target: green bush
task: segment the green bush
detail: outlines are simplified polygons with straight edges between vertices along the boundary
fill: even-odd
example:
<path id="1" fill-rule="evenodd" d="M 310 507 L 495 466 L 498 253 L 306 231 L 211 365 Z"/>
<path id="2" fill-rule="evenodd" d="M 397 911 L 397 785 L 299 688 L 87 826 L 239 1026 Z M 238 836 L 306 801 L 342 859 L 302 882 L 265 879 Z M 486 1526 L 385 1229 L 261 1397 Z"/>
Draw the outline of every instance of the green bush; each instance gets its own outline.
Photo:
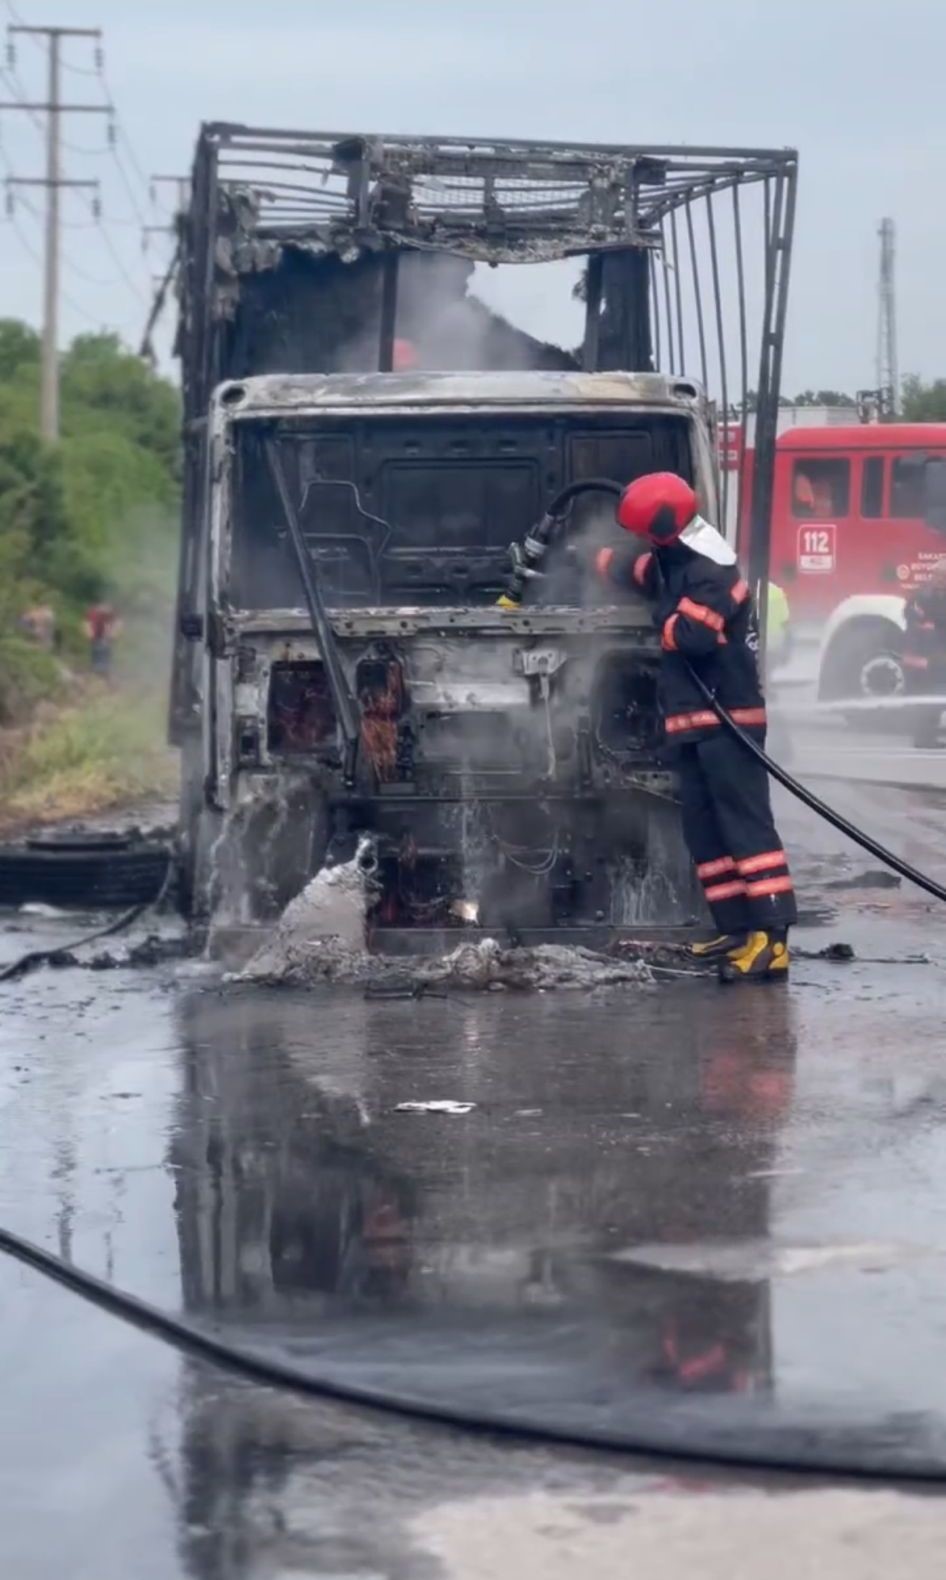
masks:
<path id="1" fill-rule="evenodd" d="M 154 620 L 166 619 L 176 553 L 179 480 L 179 400 L 176 390 L 109 334 L 79 335 L 61 360 L 62 440 L 56 447 L 42 443 L 37 427 L 39 348 L 36 333 L 16 320 L 0 320 L 0 627 L 10 628 L 21 609 L 36 600 L 51 603 L 65 628 L 76 627 L 87 604 L 104 598 L 142 618 L 154 607 Z"/>
<path id="2" fill-rule="evenodd" d="M 0 726 L 13 730 L 0 744 L 0 812 L 9 822 L 82 813 L 171 785 L 174 761 L 164 744 L 167 660 L 178 530 L 179 460 L 179 401 L 177 391 L 109 334 L 79 335 L 61 358 L 61 441 L 46 445 L 38 431 L 39 341 L 33 329 L 13 319 L 0 319 Z M 116 646 L 113 687 L 107 689 L 80 678 L 89 656 L 82 620 L 90 603 L 106 600 L 114 605 L 124 627 Z M 53 608 L 68 668 L 18 634 L 19 617 L 37 603 Z M 48 697 L 60 705 L 25 731 L 39 703 Z"/>
<path id="3" fill-rule="evenodd" d="M 16 635 L 0 633 L 0 726 L 8 727 L 17 725 L 27 721 L 39 701 L 53 697 L 62 690 L 62 668 L 51 655 Z"/>
<path id="4" fill-rule="evenodd" d="M 0 769 L 3 822 L 11 824 L 83 814 L 156 794 L 172 794 L 177 785 L 176 755 L 163 743 L 165 702 L 163 693 L 124 695 L 96 690 L 85 702 L 64 711 L 33 729 L 25 747 Z"/>

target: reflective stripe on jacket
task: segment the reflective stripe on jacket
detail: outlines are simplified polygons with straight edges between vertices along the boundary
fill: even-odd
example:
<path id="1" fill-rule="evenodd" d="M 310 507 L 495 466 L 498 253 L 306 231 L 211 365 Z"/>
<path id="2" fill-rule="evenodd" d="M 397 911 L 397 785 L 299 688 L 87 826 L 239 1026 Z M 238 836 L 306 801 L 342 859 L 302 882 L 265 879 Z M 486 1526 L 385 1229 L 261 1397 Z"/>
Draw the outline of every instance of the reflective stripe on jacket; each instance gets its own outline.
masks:
<path id="1" fill-rule="evenodd" d="M 720 564 L 679 544 L 642 553 L 620 549 L 599 557 L 599 568 L 610 584 L 628 593 L 638 591 L 653 602 L 655 624 L 660 632 L 662 654 L 658 690 L 668 741 L 681 744 L 708 738 L 722 726 L 688 671 L 690 665 L 741 727 L 754 734 L 764 733 L 766 718 L 756 659 L 757 637 L 752 598 L 737 564 Z"/>

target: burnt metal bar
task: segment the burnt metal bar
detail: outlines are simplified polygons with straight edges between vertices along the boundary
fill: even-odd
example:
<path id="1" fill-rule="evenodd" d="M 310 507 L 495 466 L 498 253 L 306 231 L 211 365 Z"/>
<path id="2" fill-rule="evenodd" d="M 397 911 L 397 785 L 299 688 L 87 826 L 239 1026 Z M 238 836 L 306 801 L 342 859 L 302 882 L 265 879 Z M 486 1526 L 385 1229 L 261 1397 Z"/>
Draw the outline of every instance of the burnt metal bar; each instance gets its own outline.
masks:
<path id="1" fill-rule="evenodd" d="M 727 424 L 729 408 L 725 339 L 715 220 L 712 193 L 708 192 L 706 198 L 708 227 L 715 308 L 720 379 L 721 409 L 722 424 Z M 726 530 L 728 510 L 728 469 L 718 466 L 721 473 L 721 499 L 722 531 Z M 717 463 L 719 460 L 719 447 L 717 443 Z"/>
<path id="2" fill-rule="evenodd" d="M 657 372 L 661 370 L 661 329 L 659 295 L 657 282 L 655 254 L 651 252 L 648 259 L 650 280 L 650 293 L 653 310 L 653 345 L 654 367 Z"/>
<path id="3" fill-rule="evenodd" d="M 456 151 L 466 157 L 484 149 L 490 157 L 501 157 L 504 151 L 540 154 L 544 151 L 562 152 L 577 160 L 584 155 L 613 154 L 632 158 L 654 156 L 686 161 L 687 167 L 698 160 L 753 162 L 781 165 L 794 158 L 792 150 L 704 145 L 696 146 L 581 143 L 547 140 L 538 142 L 502 137 L 475 138 L 395 135 L 379 134 L 375 140 L 386 148 L 405 146 L 439 152 Z M 252 127 L 242 123 L 212 122 L 204 125 L 203 134 L 223 145 L 234 145 L 242 139 L 300 142 L 310 153 L 314 144 L 324 144 L 330 150 L 349 139 L 352 134 L 346 132 Z"/>
<path id="4" fill-rule="evenodd" d="M 586 276 L 586 306 L 583 351 L 583 367 L 585 371 L 596 371 L 599 364 L 603 269 L 604 259 L 602 254 L 598 253 L 588 257 Z"/>
<path id="5" fill-rule="evenodd" d="M 382 372 L 390 372 L 393 368 L 393 356 L 397 309 L 399 254 L 392 249 L 383 254 L 381 269 L 381 301 L 378 369 Z"/>
<path id="6" fill-rule="evenodd" d="M 772 177 L 766 176 L 763 188 L 764 221 L 765 277 L 765 288 L 767 294 L 771 288 L 771 246 L 772 224 Z"/>
<path id="7" fill-rule="evenodd" d="M 742 524 L 746 439 L 747 404 L 748 398 L 748 340 L 740 196 L 740 188 L 738 182 L 732 189 L 739 320 L 740 374 L 741 378 L 740 423 L 737 470 L 735 522 L 735 539 L 737 543 Z"/>
<path id="8" fill-rule="evenodd" d="M 770 547 L 779 392 L 796 199 L 797 167 L 793 164 L 776 176 L 776 199 L 773 205 L 771 241 L 771 287 L 767 294 L 760 359 L 760 397 L 756 420 L 753 499 L 748 574 L 757 601 L 761 648 L 764 653 L 768 585 L 770 572 Z M 762 399 L 763 381 L 765 386 L 764 405 Z"/>
<path id="9" fill-rule="evenodd" d="M 671 375 L 677 372 L 670 285 L 670 275 L 666 244 L 665 225 L 662 217 L 660 227 L 661 245 L 660 249 L 663 278 L 663 288 L 665 311 L 665 323 L 668 353 L 668 365 L 667 370 Z"/>
<path id="10" fill-rule="evenodd" d="M 677 323 L 677 345 L 680 375 L 686 375 L 685 339 L 682 300 L 682 275 L 680 260 L 676 209 L 672 209 L 670 215 L 670 229 L 673 248 L 673 265 Z"/>
<path id="11" fill-rule="evenodd" d="M 708 391 L 708 372 L 705 329 L 699 268 L 696 250 L 692 211 L 692 203 L 688 200 L 685 205 L 685 211 L 687 228 L 699 347 L 702 384 L 704 391 Z"/>
<path id="12" fill-rule="evenodd" d="M 278 493 L 296 559 L 314 633 L 317 639 L 341 728 L 344 745 L 343 776 L 346 786 L 354 784 L 361 724 L 357 702 L 351 691 L 340 659 L 336 637 L 324 603 L 283 466 L 276 439 L 269 434 L 264 442 L 269 469 Z"/>

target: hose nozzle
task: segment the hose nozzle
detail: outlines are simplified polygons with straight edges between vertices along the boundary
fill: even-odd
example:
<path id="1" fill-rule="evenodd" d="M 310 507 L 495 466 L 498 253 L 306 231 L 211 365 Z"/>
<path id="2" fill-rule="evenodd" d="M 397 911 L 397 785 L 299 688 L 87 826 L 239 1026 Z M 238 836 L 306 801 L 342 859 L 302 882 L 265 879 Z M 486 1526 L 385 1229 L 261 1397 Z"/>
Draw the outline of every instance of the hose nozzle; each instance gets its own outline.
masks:
<path id="1" fill-rule="evenodd" d="M 554 532 L 566 518 L 573 499 L 580 494 L 593 491 L 604 492 L 616 497 L 621 494 L 621 485 L 609 479 L 589 478 L 577 480 L 561 490 L 550 503 L 547 511 L 523 542 L 510 545 L 511 570 L 507 584 L 495 606 L 508 610 L 516 610 L 521 606 L 528 583 L 542 575 L 541 566 Z"/>
<path id="2" fill-rule="evenodd" d="M 555 519 L 547 513 L 522 543 L 511 543 L 509 550 L 511 569 L 506 588 L 497 603 L 500 608 L 518 609 L 522 604 L 527 583 L 543 574 L 540 568 L 548 547 Z"/>

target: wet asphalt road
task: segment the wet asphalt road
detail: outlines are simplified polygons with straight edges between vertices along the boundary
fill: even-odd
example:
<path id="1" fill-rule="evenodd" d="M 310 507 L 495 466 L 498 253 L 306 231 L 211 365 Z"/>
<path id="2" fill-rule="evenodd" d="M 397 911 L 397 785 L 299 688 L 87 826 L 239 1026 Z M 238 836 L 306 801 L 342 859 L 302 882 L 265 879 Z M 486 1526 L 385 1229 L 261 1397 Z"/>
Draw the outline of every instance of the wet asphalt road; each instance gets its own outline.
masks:
<path id="1" fill-rule="evenodd" d="M 898 728 L 882 728 L 876 722 L 854 728 L 836 711 L 813 712 L 802 708 L 801 714 L 789 707 L 778 719 L 773 735 L 773 755 L 787 758 L 784 765 L 805 782 L 810 781 L 819 794 L 829 796 L 829 791 L 820 781 L 828 779 L 834 784 L 837 780 L 934 790 L 937 795 L 946 794 L 946 746 L 930 748 L 913 746 L 910 727 L 902 718 Z M 787 754 L 780 749 L 787 736 L 789 746 Z"/>
<path id="2" fill-rule="evenodd" d="M 797 936 L 809 949 L 844 937 L 864 956 L 929 955 L 930 965 L 798 962 L 790 989 L 728 993 L 702 982 L 531 998 L 503 994 L 415 1003 L 222 986 L 197 969 L 46 972 L 0 990 L 0 1221 L 127 1290 L 313 1373 L 408 1393 L 433 1404 L 588 1434 L 621 1434 L 679 1452 L 946 1473 L 946 1237 L 942 989 L 946 918 L 935 902 L 897 890 L 827 888 L 865 865 L 806 816 L 783 815 L 810 910 L 834 915 Z M 939 1496 L 845 1489 L 838 1473 L 805 1479 L 480 1437 L 247 1385 L 132 1331 L 9 1261 L 0 1262 L 0 1325 L 7 1359 L 0 1466 L 0 1569 L 17 1578 L 425 1577 L 675 1575 L 938 1575 L 946 1523 Z M 944 882 L 946 808 L 936 795 L 856 788 L 841 795 L 844 811 Z M 4 959 L 69 924 L 9 919 L 0 943 Z M 476 1104 L 464 1117 L 396 1113 L 397 1103 L 435 1097 Z"/>

